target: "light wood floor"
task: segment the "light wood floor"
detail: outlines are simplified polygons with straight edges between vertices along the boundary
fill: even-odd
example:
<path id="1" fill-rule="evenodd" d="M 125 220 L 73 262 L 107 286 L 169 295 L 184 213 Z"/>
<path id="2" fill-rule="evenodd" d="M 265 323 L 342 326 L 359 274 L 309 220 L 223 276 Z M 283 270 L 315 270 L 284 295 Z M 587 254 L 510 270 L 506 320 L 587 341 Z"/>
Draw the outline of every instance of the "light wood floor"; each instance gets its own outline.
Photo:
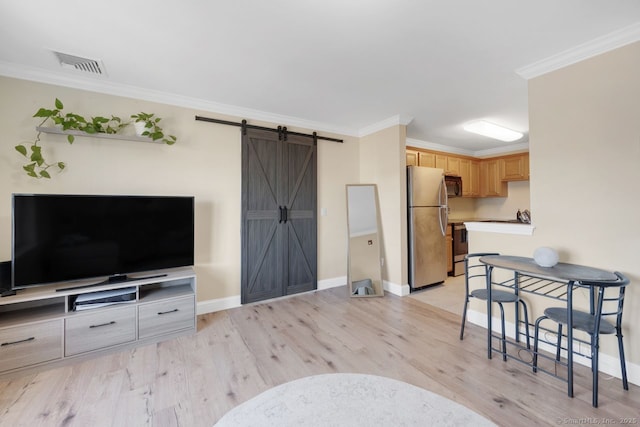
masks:
<path id="1" fill-rule="evenodd" d="M 489 361 L 486 356 L 484 330 L 474 325 L 468 325 L 464 341 L 458 339 L 459 315 L 429 305 L 415 298 L 402 298 L 387 294 L 384 298 L 349 299 L 345 287 L 340 287 L 199 316 L 197 334 L 60 368 L 0 381 L 0 426 L 211 426 L 231 408 L 278 384 L 314 374 L 341 372 L 365 373 L 384 376 L 411 383 L 456 401 L 480 413 L 500 425 L 518 426 L 574 424 L 589 417 L 600 420 L 617 420 L 621 417 L 638 417 L 640 393 L 636 385 L 625 393 L 619 380 L 601 381 L 599 409 L 591 408 L 590 371 L 582 367 L 577 368 L 575 398 L 567 397 L 565 383 L 543 374 L 534 375 L 526 366 L 513 361 L 503 362 L 498 356 Z"/>

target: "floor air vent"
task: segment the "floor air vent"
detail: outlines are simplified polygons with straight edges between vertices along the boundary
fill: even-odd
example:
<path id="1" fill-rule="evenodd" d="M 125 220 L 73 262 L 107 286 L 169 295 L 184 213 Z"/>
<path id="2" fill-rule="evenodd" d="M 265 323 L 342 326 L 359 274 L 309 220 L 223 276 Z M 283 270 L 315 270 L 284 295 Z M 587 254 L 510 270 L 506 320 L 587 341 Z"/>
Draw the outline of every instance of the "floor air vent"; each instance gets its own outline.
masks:
<path id="1" fill-rule="evenodd" d="M 101 61 L 71 55 L 58 52 L 54 52 L 60 63 L 63 68 L 72 68 L 77 70 L 83 72 L 100 75 L 106 75 L 104 66 Z"/>

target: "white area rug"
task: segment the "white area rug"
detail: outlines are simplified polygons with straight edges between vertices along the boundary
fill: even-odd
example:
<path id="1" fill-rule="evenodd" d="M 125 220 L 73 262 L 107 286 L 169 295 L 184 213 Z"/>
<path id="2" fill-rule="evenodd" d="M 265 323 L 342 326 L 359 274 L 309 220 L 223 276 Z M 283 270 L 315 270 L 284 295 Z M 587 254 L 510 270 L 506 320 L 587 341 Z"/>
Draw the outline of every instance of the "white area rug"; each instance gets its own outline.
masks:
<path id="1" fill-rule="evenodd" d="M 463 406 L 439 395 L 407 383 L 379 376 L 356 374 L 327 374 L 302 378 L 270 389 L 233 409 L 220 419 L 215 427 L 262 426 L 451 426 L 496 426 L 492 422 Z"/>

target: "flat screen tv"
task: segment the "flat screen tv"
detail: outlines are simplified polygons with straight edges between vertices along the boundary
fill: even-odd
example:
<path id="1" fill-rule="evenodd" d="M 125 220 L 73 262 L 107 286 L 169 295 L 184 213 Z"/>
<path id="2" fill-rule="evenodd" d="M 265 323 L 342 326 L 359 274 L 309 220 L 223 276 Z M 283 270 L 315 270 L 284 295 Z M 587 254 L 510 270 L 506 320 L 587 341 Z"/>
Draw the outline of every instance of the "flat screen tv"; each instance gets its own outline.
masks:
<path id="1" fill-rule="evenodd" d="M 14 289 L 83 279 L 104 278 L 115 280 L 126 280 L 126 274 L 194 265 L 194 198 L 178 196 L 68 195 L 44 194 L 12 194 L 12 285 Z"/>

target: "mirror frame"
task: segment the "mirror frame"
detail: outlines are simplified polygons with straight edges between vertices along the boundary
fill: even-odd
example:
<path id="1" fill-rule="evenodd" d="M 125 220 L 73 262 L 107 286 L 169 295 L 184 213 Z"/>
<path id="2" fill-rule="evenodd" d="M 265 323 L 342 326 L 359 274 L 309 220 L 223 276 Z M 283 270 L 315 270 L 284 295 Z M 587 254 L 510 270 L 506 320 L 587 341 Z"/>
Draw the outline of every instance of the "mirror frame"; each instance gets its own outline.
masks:
<path id="1" fill-rule="evenodd" d="M 382 253 L 381 224 L 378 191 L 376 184 L 347 184 L 345 188 L 347 213 L 347 247 L 348 251 L 347 266 L 347 286 L 350 297 L 384 297 L 384 288 L 382 276 L 382 267 L 383 263 Z M 349 187 L 372 187 L 373 191 L 376 222 L 376 237 L 378 247 L 376 253 L 378 259 L 371 259 L 371 263 L 377 264 L 377 270 L 371 278 L 372 286 L 374 290 L 374 294 L 354 294 L 352 278 L 352 265 L 353 257 L 352 253 L 351 232 L 352 226 L 349 222 L 350 203 L 349 202 Z"/>

